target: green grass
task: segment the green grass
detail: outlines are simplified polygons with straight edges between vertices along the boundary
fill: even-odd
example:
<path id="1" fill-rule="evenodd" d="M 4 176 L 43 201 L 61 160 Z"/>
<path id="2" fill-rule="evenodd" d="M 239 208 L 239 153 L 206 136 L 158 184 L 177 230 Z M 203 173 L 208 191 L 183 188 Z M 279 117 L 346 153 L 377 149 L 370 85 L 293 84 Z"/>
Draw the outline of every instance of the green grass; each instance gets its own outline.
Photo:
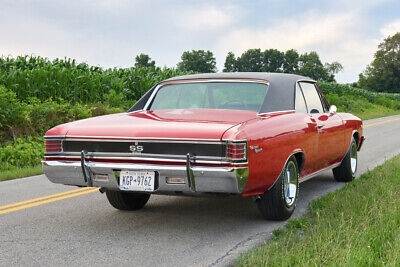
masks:
<path id="1" fill-rule="evenodd" d="M 13 170 L 0 171 L 0 181 L 11 180 L 13 179 L 26 177 L 36 175 L 42 174 L 42 170 L 40 165 L 33 167 L 28 167 L 12 169 Z"/>
<path id="2" fill-rule="evenodd" d="M 349 95 L 351 94 L 340 95 L 333 93 L 327 93 L 326 96 L 330 104 L 336 105 L 338 109 L 338 112 L 344 112 L 351 113 L 359 117 L 364 120 L 393 115 L 400 114 L 400 101 L 396 100 L 392 100 L 387 98 L 381 98 L 374 100 L 374 102 L 369 101 L 368 99 L 361 96 Z"/>
<path id="3" fill-rule="evenodd" d="M 275 236 L 266 244 L 253 249 L 239 259 L 236 265 L 243 266 L 327 266 L 400 266 L 400 155 L 371 171 L 363 175 L 358 179 L 348 184 L 343 188 L 312 202 L 307 214 L 300 218 L 289 221 L 287 227 L 274 232 Z"/>
<path id="4" fill-rule="evenodd" d="M 357 116 L 363 120 L 367 120 L 377 118 L 395 115 L 399 115 L 400 114 L 400 110 L 396 110 L 385 107 L 380 105 L 372 104 L 370 105 L 372 106 L 368 109 L 364 109 L 364 110 L 349 112 Z M 349 111 L 344 111 L 338 110 L 338 112 L 347 112 Z"/>
<path id="5" fill-rule="evenodd" d="M 383 93 L 379 93 L 359 88 L 352 87 L 348 85 L 325 82 L 319 82 L 319 84 L 330 104 L 336 105 L 338 108 L 338 112 L 346 112 L 354 114 L 364 120 L 375 118 L 400 114 L 400 94 Z"/>
<path id="6" fill-rule="evenodd" d="M 395 115 L 399 115 L 400 113 L 400 111 L 398 110 L 394 110 L 378 108 L 374 110 L 370 110 L 362 112 L 354 112 L 353 114 L 357 116 L 363 120 L 367 120 L 377 118 Z"/>

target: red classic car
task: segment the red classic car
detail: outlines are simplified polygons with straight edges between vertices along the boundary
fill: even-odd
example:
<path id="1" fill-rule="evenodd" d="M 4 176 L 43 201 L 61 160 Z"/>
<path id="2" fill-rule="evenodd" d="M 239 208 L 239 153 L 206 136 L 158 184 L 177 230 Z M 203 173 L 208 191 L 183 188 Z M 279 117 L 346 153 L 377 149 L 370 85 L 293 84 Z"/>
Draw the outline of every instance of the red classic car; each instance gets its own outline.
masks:
<path id="1" fill-rule="evenodd" d="M 263 216 L 268 219 L 280 220 L 287 219 L 294 212 L 300 183 L 328 169 L 333 169 L 334 178 L 338 181 L 350 181 L 354 179 L 357 168 L 357 154 L 363 142 L 362 122 L 358 117 L 345 113 L 336 113 L 336 106 L 330 106 L 315 81 L 306 77 L 289 74 L 267 73 L 219 73 L 191 75 L 172 78 L 155 85 L 126 113 L 103 116 L 67 123 L 53 128 L 45 134 L 46 146 L 45 158 L 42 163 L 43 171 L 51 182 L 70 185 L 100 187 L 100 191 L 105 193 L 111 205 L 120 210 L 136 210 L 145 206 L 151 194 L 199 195 L 206 194 L 237 194 L 254 197 Z"/>

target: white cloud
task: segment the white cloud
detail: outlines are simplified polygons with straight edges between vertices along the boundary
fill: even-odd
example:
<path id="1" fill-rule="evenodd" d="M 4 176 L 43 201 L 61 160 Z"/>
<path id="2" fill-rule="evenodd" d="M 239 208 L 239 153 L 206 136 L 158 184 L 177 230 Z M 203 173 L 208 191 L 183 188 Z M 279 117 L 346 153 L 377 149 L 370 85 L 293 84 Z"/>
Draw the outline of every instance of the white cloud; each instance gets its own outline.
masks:
<path id="1" fill-rule="evenodd" d="M 389 24 L 384 26 L 384 27 L 380 29 L 381 34 L 386 38 L 386 37 L 391 36 L 399 32 L 400 32 L 400 18 L 399 20 L 393 21 L 393 22 Z"/>
<path id="2" fill-rule="evenodd" d="M 9 29 L 9 25 L 5 24 L 0 24 L 0 56 L 11 56 L 15 57 L 21 55 L 35 55 L 49 58 L 49 59 L 69 57 L 75 59 L 79 62 L 87 62 L 94 65 L 100 65 L 104 67 L 110 67 L 125 64 L 127 60 L 132 61 L 132 51 L 139 51 L 139 49 L 130 44 L 125 44 L 121 42 L 116 44 L 112 38 L 107 38 L 102 35 L 91 34 L 86 31 L 76 31 L 62 24 L 50 23 L 41 20 L 26 18 L 23 21 L 18 18 L 12 20 L 12 30 Z"/>
<path id="3" fill-rule="evenodd" d="M 338 61 L 344 65 L 345 76 L 339 75 L 338 78 L 343 77 L 345 82 L 355 80 L 357 76 L 370 61 L 377 47 L 378 41 L 372 37 L 362 34 L 359 29 L 365 25 L 361 17 L 353 13 L 341 14 L 331 14 L 323 16 L 314 12 L 307 12 L 293 18 L 281 21 L 277 21 L 269 26 L 261 29 L 243 28 L 237 28 L 219 38 L 217 53 L 225 56 L 216 60 L 223 63 L 227 52 L 232 51 L 237 57 L 246 50 L 250 48 L 257 48 L 266 49 L 273 48 L 283 51 L 294 48 L 302 53 L 314 50 L 321 56 L 321 60 L 326 62 Z M 353 77 L 349 81 L 347 77 Z"/>
<path id="4" fill-rule="evenodd" d="M 332 42 L 338 39 L 337 37 L 342 34 L 343 27 L 350 24 L 352 20 L 351 16 L 347 15 L 333 15 L 320 17 L 312 13 L 310 14 L 303 14 L 297 18 L 275 23 L 275 24 L 262 29 L 243 28 L 235 29 L 220 39 L 220 46 L 238 53 L 252 47 L 263 48 L 276 48 L 282 50 L 293 48 L 298 49 L 303 49 L 315 44 Z"/>
<path id="5" fill-rule="evenodd" d="M 215 6 L 208 6 L 197 7 L 195 8 L 191 7 L 184 10 L 177 15 L 176 22 L 176 26 L 183 29 L 187 31 L 196 31 L 196 32 L 221 30 L 231 26 L 234 21 L 234 17 L 231 13 L 233 8 L 226 8 L 222 9 Z"/>

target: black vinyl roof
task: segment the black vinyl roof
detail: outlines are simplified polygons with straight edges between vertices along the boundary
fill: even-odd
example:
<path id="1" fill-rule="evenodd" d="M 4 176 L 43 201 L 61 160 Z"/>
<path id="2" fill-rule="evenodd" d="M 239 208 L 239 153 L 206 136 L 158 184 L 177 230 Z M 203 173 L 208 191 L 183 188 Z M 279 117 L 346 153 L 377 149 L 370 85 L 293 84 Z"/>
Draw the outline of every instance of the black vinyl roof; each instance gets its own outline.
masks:
<path id="1" fill-rule="evenodd" d="M 291 110 L 295 109 L 295 91 L 297 81 L 305 81 L 316 82 L 308 77 L 294 74 L 278 73 L 254 72 L 235 72 L 233 73 L 225 72 L 223 73 L 216 73 L 198 74 L 179 76 L 168 79 L 166 81 L 192 80 L 199 79 L 251 79 L 264 80 L 269 83 L 267 94 L 261 107 L 258 113 L 264 113 L 278 111 Z M 142 109 L 145 105 L 155 87 L 152 87 L 129 111 L 129 112 Z"/>

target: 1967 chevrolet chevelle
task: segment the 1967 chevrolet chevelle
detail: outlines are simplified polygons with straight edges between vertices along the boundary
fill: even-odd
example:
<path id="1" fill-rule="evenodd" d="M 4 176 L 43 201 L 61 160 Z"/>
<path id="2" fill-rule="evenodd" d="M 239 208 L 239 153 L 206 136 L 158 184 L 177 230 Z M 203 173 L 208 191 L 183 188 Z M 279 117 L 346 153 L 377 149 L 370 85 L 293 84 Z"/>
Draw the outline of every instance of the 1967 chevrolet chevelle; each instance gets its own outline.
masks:
<path id="1" fill-rule="evenodd" d="M 315 81 L 303 76 L 273 73 L 221 73 L 183 76 L 166 80 L 154 86 L 126 113 L 97 117 L 64 124 L 53 128 L 45 134 L 46 146 L 45 159 L 42 163 L 43 171 L 51 182 L 70 185 L 100 187 L 100 191 L 105 193 L 111 205 L 120 210 L 136 210 L 145 206 L 151 194 L 197 195 L 212 194 L 239 194 L 243 196 L 254 196 L 261 213 L 266 219 L 283 220 L 289 218 L 295 208 L 299 190 L 299 183 L 315 176 L 322 171 L 332 169 L 336 181 L 350 181 L 354 179 L 357 168 L 357 154 L 364 140 L 362 133 L 362 121 L 353 115 L 345 113 L 336 113 L 336 106 L 330 106 Z"/>

